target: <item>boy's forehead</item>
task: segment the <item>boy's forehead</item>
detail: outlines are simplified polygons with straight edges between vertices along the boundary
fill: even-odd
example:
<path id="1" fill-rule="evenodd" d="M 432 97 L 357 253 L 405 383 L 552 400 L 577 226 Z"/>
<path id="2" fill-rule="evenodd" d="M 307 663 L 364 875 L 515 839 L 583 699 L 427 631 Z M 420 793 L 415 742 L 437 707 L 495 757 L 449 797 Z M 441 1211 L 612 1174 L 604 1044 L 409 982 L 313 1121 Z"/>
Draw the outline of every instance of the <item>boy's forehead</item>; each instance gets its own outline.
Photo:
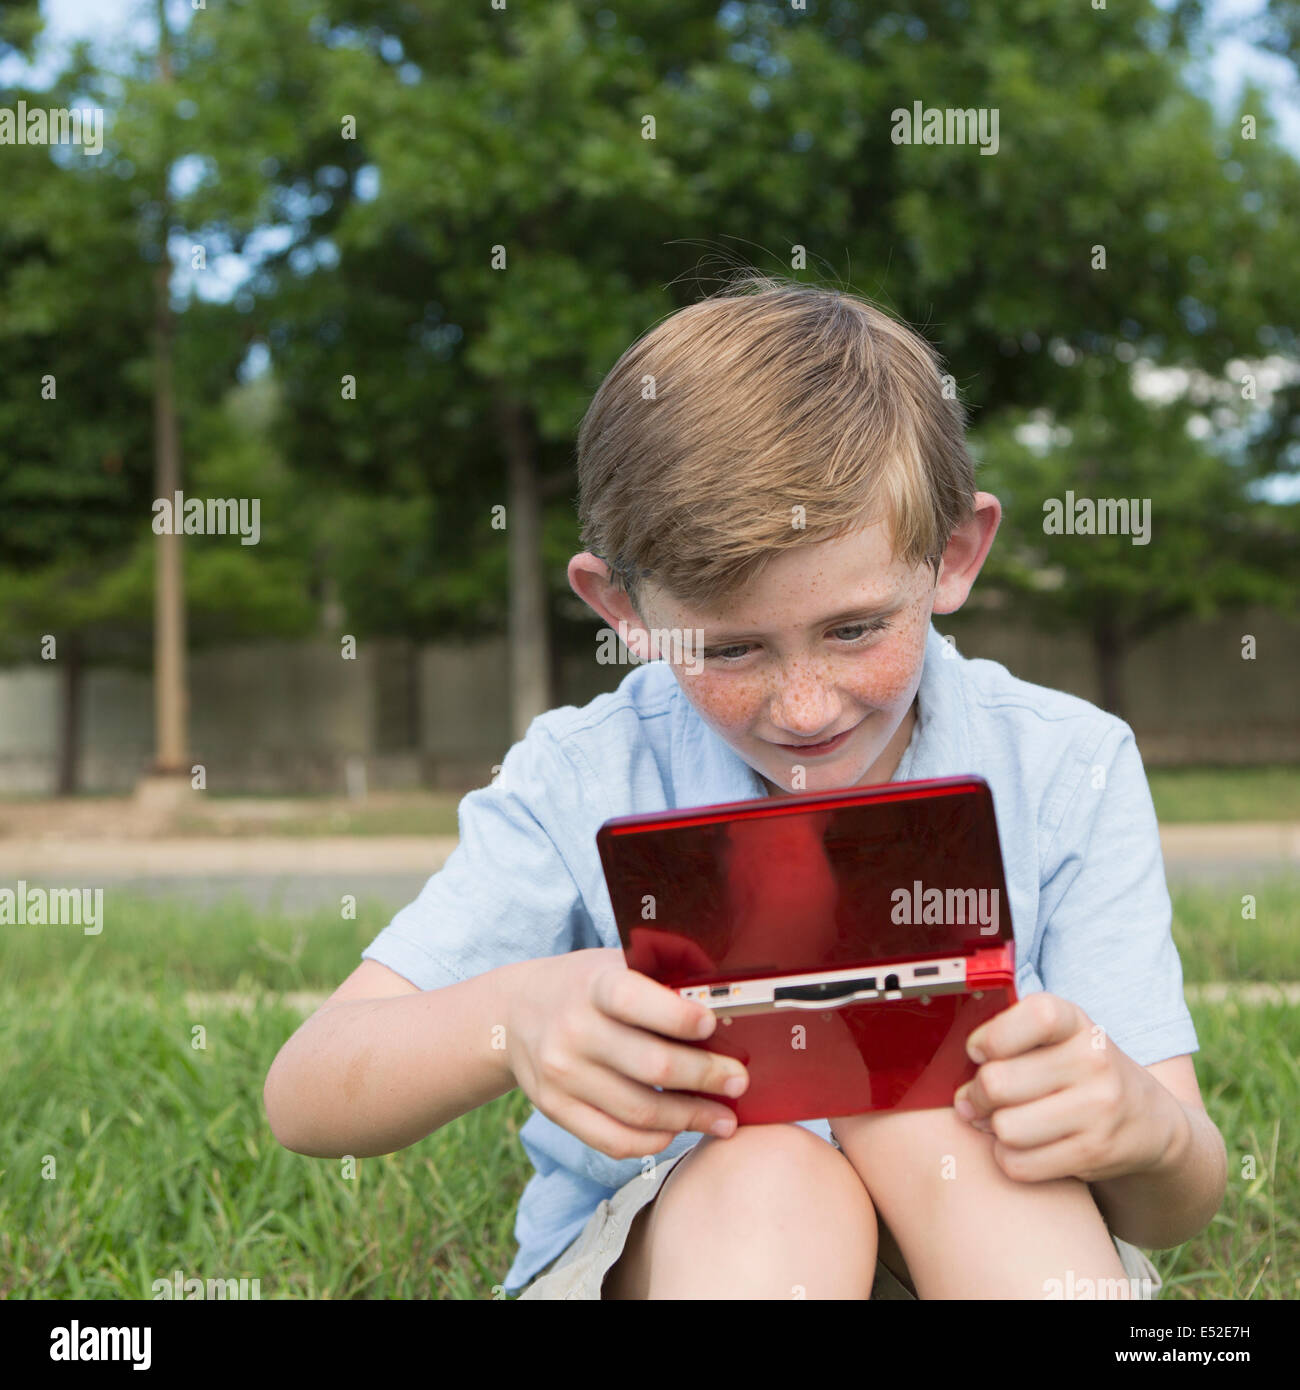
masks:
<path id="1" fill-rule="evenodd" d="M 814 622 L 845 610 L 889 610 L 906 600 L 915 587 L 916 573 L 926 566 L 910 567 L 861 556 L 852 567 L 820 565 L 785 573 L 771 565 L 723 599 L 706 604 L 693 603 L 675 596 L 649 580 L 642 589 L 649 607 L 659 614 L 690 620 L 691 625 L 770 621 L 778 610 L 784 622 Z"/>
<path id="2" fill-rule="evenodd" d="M 772 552 L 753 579 L 710 609 L 717 611 L 738 609 L 754 603 L 813 595 L 823 598 L 827 592 L 842 592 L 846 586 L 883 602 L 907 582 L 909 567 L 895 556 L 891 528 L 878 521 L 860 524 L 839 534 Z"/>

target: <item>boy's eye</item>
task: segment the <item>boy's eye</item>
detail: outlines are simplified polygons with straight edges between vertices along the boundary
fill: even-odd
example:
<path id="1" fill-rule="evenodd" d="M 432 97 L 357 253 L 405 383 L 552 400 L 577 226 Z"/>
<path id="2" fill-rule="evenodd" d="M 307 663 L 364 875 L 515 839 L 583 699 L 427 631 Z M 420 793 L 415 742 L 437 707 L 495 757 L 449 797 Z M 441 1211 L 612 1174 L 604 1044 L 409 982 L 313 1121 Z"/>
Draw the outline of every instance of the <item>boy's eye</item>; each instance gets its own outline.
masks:
<path id="1" fill-rule="evenodd" d="M 833 634 L 840 638 L 844 645 L 853 645 L 861 642 L 868 636 L 889 627 L 888 619 L 877 619 L 840 627 L 833 630 Z M 708 660 L 718 660 L 726 664 L 734 664 L 743 658 L 751 648 L 749 644 L 735 644 L 729 646 L 704 650 L 701 655 Z M 843 634 L 855 634 L 847 637 Z"/>
<path id="2" fill-rule="evenodd" d="M 889 625 L 886 619 L 878 619 L 870 622 L 863 622 L 839 628 L 834 631 L 839 634 L 857 632 L 859 636 L 842 639 L 847 642 L 859 641 L 865 635 L 883 630 Z"/>

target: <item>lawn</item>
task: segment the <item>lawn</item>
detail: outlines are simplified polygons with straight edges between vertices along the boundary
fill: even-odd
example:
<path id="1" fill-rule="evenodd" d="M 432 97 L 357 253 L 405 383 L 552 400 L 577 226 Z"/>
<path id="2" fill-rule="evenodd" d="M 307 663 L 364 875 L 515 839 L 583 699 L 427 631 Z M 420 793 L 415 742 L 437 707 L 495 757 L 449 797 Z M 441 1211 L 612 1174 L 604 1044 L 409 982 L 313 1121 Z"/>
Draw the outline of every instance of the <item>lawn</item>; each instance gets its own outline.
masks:
<path id="1" fill-rule="evenodd" d="M 1165 824 L 1256 821 L 1300 821 L 1300 768 L 1285 764 L 1255 767 L 1205 767 L 1147 768 L 1147 775 L 1159 821 Z"/>
<path id="2" fill-rule="evenodd" d="M 352 1177 L 341 1161 L 309 1158 L 283 1150 L 267 1128 L 260 1095 L 268 1065 L 301 1018 L 277 995 L 284 990 L 330 991 L 354 966 L 386 915 L 372 908 L 354 923 L 323 914 L 298 920 L 259 915 L 238 904 L 206 909 L 106 894 L 104 933 L 86 938 L 74 928 L 9 928 L 0 939 L 0 1046 L 11 1061 L 0 1131 L 0 1298 L 149 1298 L 158 1278 L 257 1278 L 262 1298 L 492 1298 L 512 1261 L 514 1209 L 530 1170 L 516 1138 L 530 1103 L 516 1090 L 396 1155 L 358 1160 Z M 1223 1208 L 1205 1232 L 1175 1250 L 1151 1252 L 1170 1298 L 1288 1299 L 1300 1296 L 1298 1161 L 1295 1129 L 1282 1133 L 1281 1117 L 1300 1112 L 1300 1008 L 1194 1004 L 1201 1092 L 1229 1147 L 1229 1185 Z M 1258 884 L 1256 920 L 1241 922 L 1239 900 L 1210 888 L 1175 892 L 1176 931 L 1188 980 L 1300 978 L 1300 908 L 1294 880 Z M 252 1010 L 187 1006 L 186 991 L 264 991 Z"/>

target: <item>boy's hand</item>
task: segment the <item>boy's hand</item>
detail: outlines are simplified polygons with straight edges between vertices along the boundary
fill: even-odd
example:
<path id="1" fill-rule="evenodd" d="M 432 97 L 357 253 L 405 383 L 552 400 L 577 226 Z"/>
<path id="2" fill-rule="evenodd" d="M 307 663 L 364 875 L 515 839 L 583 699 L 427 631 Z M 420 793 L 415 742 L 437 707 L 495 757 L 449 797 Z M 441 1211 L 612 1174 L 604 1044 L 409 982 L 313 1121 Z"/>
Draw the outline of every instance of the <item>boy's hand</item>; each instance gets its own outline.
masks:
<path id="1" fill-rule="evenodd" d="M 724 1120 L 733 1132 L 735 1116 L 724 1104 L 679 1092 L 695 1090 L 722 1094 L 727 1081 L 735 1076 L 748 1085 L 748 1073 L 739 1061 L 686 1043 L 705 1039 L 718 1024 L 712 1011 L 627 966 L 622 949 L 594 947 L 536 960 L 524 986 L 511 996 L 506 1023 L 506 1050 L 515 1080 L 539 1110 L 588 1145 L 618 1160 L 661 1153 L 681 1131 L 713 1132 L 715 1122 Z"/>
<path id="2" fill-rule="evenodd" d="M 995 1137 L 994 1157 L 1000 1168 L 1014 1181 L 1037 1182 L 1072 1176 L 1091 1183 L 1156 1166 L 1177 1135 L 1180 1118 L 1178 1100 L 1112 1042 L 1075 1003 L 1040 991 L 1027 996 L 974 1031 L 967 1042 L 968 1055 L 980 1066 L 974 1078 L 955 1093 L 954 1106 L 959 1116 Z"/>

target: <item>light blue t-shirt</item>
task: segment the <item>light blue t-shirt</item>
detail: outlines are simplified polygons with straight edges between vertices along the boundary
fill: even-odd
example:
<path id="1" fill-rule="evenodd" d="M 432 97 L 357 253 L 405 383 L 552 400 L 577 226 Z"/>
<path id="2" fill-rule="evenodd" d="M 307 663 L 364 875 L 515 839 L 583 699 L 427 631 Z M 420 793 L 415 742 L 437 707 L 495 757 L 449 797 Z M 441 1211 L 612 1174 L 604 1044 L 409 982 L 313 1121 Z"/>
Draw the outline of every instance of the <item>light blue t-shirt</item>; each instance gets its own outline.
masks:
<path id="1" fill-rule="evenodd" d="M 1127 723 L 1074 696 L 1017 679 L 992 660 L 964 658 L 930 626 L 918 697 L 918 724 L 892 781 L 977 773 L 991 785 L 1014 928 L 1018 994 L 1046 990 L 1073 1001 L 1134 1061 L 1145 1066 L 1199 1049 L 1185 1001 L 1155 812 L 1134 735 Z M 768 794 L 759 776 L 694 711 L 666 662 L 635 665 L 615 691 L 540 715 L 506 755 L 497 782 L 466 794 L 459 806 L 459 842 L 443 867 L 363 952 L 426 991 L 455 983 L 513 961 L 620 943 L 595 842 L 596 831 L 608 817 L 752 799 Z M 515 1226 L 519 1251 L 504 1284 L 516 1292 L 578 1235 L 599 1203 L 644 1170 L 641 1158 L 617 1160 L 594 1150 L 535 1109 L 519 1135 L 536 1171 L 522 1195 Z M 668 1159 L 696 1144 L 699 1132 L 683 1132 L 656 1158 Z M 833 1143 L 826 1119 L 799 1123 Z"/>

